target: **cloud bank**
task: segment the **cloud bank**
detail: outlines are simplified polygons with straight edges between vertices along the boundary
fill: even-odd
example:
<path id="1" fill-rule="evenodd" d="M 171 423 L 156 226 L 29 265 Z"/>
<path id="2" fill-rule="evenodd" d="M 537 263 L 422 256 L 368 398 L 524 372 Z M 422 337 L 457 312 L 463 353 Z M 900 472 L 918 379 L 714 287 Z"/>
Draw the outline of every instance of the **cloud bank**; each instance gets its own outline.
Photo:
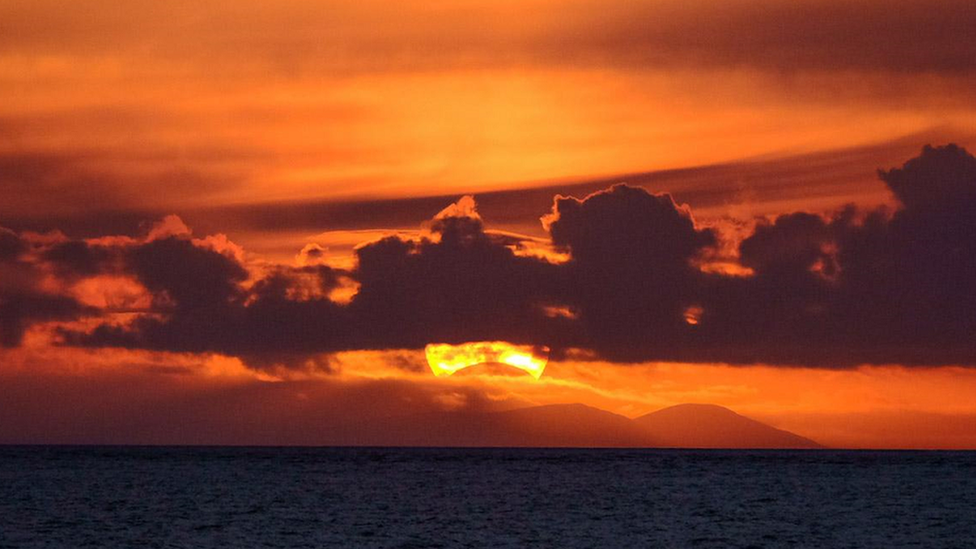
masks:
<path id="1" fill-rule="evenodd" d="M 30 326 L 54 326 L 60 345 L 133 348 L 239 356 L 253 367 L 308 364 L 309 357 L 346 350 L 422 348 L 426 343 L 498 340 L 551 346 L 555 355 L 577 351 L 614 362 L 671 361 L 847 367 L 861 364 L 976 365 L 976 238 L 976 159 L 960 147 L 927 147 L 902 167 L 878 172 L 900 207 L 862 211 L 850 206 L 826 216 L 800 212 L 756 220 L 750 232 L 733 245 L 737 271 L 708 268 L 729 244 L 718 230 L 697 224 L 691 211 L 668 196 L 620 184 L 581 198 L 556 196 L 551 212 L 543 217 L 550 253 L 531 253 L 539 242 L 488 230 L 469 197 L 436 215 L 419 237 L 391 236 L 357 247 L 355 267 L 344 269 L 329 265 L 319 248 L 302 254 L 301 265 L 268 264 L 252 257 L 221 235 L 195 238 L 177 217 L 169 217 L 141 236 L 72 239 L 60 234 L 0 232 L 0 343 L 16 347 Z M 342 288 L 355 289 L 350 300 L 335 297 Z"/>

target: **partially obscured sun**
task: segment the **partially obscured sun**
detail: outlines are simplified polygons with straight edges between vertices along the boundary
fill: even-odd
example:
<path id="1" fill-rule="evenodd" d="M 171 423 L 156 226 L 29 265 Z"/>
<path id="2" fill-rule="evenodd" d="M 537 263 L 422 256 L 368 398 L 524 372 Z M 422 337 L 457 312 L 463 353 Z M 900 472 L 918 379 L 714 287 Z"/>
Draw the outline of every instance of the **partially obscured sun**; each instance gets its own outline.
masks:
<path id="1" fill-rule="evenodd" d="M 469 367 L 487 363 L 504 364 L 525 371 L 537 379 L 541 377 L 548 361 L 549 348 L 543 346 L 519 345 L 498 341 L 490 342 L 474 342 L 455 345 L 447 344 L 430 344 L 425 347 L 427 360 L 435 376 L 447 376 Z"/>

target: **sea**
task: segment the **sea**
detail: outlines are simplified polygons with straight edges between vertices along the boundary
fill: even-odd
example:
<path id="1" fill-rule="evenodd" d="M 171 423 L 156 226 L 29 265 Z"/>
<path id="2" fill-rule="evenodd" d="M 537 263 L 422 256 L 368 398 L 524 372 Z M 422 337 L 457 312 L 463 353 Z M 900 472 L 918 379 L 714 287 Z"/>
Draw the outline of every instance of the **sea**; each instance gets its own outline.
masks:
<path id="1" fill-rule="evenodd" d="M 319 548 L 551 547 L 555 548 L 728 547 L 976 547 L 976 452 L 632 450 L 606 449 L 482 449 L 0 446 L 0 548 Z"/>

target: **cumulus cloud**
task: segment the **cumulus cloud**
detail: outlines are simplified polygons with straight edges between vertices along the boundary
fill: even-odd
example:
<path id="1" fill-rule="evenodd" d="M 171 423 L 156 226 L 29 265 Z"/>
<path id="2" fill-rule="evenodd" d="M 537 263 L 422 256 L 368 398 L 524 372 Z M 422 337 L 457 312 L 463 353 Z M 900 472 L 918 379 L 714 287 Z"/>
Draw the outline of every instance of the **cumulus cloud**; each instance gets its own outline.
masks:
<path id="1" fill-rule="evenodd" d="M 740 246 L 741 262 L 755 271 L 753 276 L 741 279 L 715 279 L 702 327 L 709 336 L 703 342 L 715 359 L 825 365 L 849 365 L 861 363 L 974 364 L 976 349 L 971 336 L 976 328 L 973 311 L 976 306 L 976 205 L 976 160 L 963 149 L 952 145 L 938 148 L 928 147 L 902 167 L 881 172 L 881 177 L 902 204 L 897 211 L 875 210 L 861 213 L 850 207 L 826 217 L 803 213 L 787 214 L 769 223 L 762 223 Z"/>
<path id="2" fill-rule="evenodd" d="M 564 300 L 578 311 L 586 346 L 592 347 L 608 358 L 639 359 L 664 346 L 669 346 L 688 329 L 682 311 L 695 305 L 701 292 L 702 274 L 692 262 L 705 248 L 716 245 L 716 236 L 711 230 L 697 228 L 689 210 L 676 204 L 668 194 L 655 195 L 639 188 L 617 185 L 605 191 L 594 193 L 582 200 L 569 197 L 556 197 L 552 213 L 543 219 L 554 244 L 569 251 L 571 259 L 564 267 L 566 278 L 569 282 Z"/>
<path id="3" fill-rule="evenodd" d="M 348 273 L 320 262 L 326 251 L 317 247 L 307 249 L 299 266 L 275 266 L 254 275 L 237 257 L 205 246 L 206 241 L 183 234 L 121 246 L 123 270 L 134 275 L 153 295 L 153 311 L 127 324 L 104 323 L 90 332 L 64 330 L 63 334 L 71 345 L 114 346 L 188 352 L 217 352 L 242 357 L 254 366 L 305 364 L 310 355 L 353 349 L 421 348 L 430 341 L 459 342 L 487 338 L 532 342 L 558 325 L 544 307 L 555 299 L 559 267 L 537 257 L 518 255 L 513 249 L 517 237 L 487 233 L 471 199 L 467 197 L 434 217 L 426 235 L 419 238 L 389 237 L 358 247 L 356 269 Z M 347 305 L 329 297 L 347 279 L 358 284 L 358 292 Z M 310 250 L 318 263 L 309 264 Z"/>
<path id="4" fill-rule="evenodd" d="M 487 233 L 471 199 L 467 198 L 441 212 L 430 225 L 430 235 L 415 241 L 396 237 L 389 237 L 357 249 L 358 266 L 354 275 L 362 286 L 350 305 L 350 311 L 361 324 L 365 344 L 371 347 L 389 345 L 420 348 L 428 342 L 459 342 L 484 339 L 498 339 L 516 342 L 532 342 L 551 329 L 543 308 L 547 302 L 557 298 L 562 274 L 556 266 L 540 258 L 517 255 L 511 248 L 512 237 Z"/>
<path id="5" fill-rule="evenodd" d="M 115 252 L 121 257 L 122 271 L 133 275 L 152 294 L 152 310 L 127 324 L 106 322 L 89 332 L 65 329 L 62 333 L 69 344 L 95 347 L 108 346 L 184 352 L 213 352 L 242 357 L 258 366 L 276 364 L 291 365 L 308 363 L 309 355 L 319 352 L 341 350 L 346 338 L 337 336 L 343 325 L 339 306 L 328 299 L 327 294 L 339 284 L 339 273 L 324 265 L 295 267 L 277 266 L 266 270 L 259 279 L 253 280 L 251 266 L 244 263 L 232 247 L 214 247 L 214 239 L 194 239 L 188 234 L 167 235 L 161 238 L 122 245 Z"/>
<path id="6" fill-rule="evenodd" d="M 872 325 L 871 342 L 880 345 L 899 347 L 921 341 L 909 358 L 914 362 L 924 363 L 940 356 L 948 360 L 971 362 L 976 358 L 976 348 L 972 336 L 976 331 L 976 229 L 976 159 L 962 148 L 951 146 L 938 148 L 926 147 L 918 157 L 909 161 L 901 168 L 882 172 L 881 176 L 904 206 L 888 219 L 875 215 L 859 226 L 845 227 L 839 238 L 839 262 L 843 284 L 842 304 L 862 303 L 860 310 L 869 315 L 857 320 Z"/>

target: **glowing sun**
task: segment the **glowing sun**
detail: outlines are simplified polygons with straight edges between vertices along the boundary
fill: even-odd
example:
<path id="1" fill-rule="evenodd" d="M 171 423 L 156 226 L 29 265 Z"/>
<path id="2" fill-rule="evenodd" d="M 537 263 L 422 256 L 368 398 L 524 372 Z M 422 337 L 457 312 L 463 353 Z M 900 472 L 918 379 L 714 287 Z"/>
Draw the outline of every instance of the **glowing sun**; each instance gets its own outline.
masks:
<path id="1" fill-rule="evenodd" d="M 498 341 L 490 342 L 474 342 L 455 345 L 447 344 L 428 344 L 425 349 L 427 360 L 435 376 L 448 376 L 469 367 L 489 363 L 503 364 L 525 371 L 537 380 L 541 377 L 548 361 L 549 348 L 543 346 L 519 345 Z"/>

